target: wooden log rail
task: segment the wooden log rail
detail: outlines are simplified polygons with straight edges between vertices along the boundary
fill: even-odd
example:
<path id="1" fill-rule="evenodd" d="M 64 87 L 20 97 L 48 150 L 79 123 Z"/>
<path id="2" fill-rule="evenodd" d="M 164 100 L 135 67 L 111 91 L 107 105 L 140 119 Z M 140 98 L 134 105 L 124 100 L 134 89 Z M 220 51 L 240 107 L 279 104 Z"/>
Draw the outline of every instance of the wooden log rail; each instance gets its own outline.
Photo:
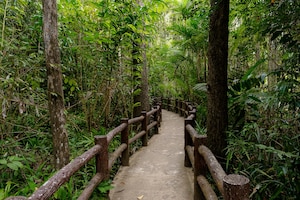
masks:
<path id="1" fill-rule="evenodd" d="M 192 104 L 192 103 L 188 101 L 184 101 L 177 99 L 166 98 L 162 98 L 155 101 L 162 103 L 161 104 L 162 108 L 164 108 L 170 111 L 181 114 L 180 115 L 180 116 L 189 117 L 196 117 L 196 106 Z M 192 114 L 190 113 L 191 111 L 192 113 Z"/>
<path id="2" fill-rule="evenodd" d="M 248 178 L 244 176 L 236 174 L 231 174 L 227 175 L 209 148 L 205 146 L 207 135 L 199 135 L 195 129 L 196 109 L 191 103 L 185 101 L 175 100 L 168 98 L 162 98 L 162 106 L 167 109 L 178 113 L 182 116 L 185 116 L 185 129 L 184 133 L 185 143 L 185 156 L 184 165 L 187 167 L 192 167 L 194 172 L 194 200 L 204 199 L 211 200 L 218 200 L 218 197 L 206 177 L 209 171 L 214 181 L 217 188 L 225 200 L 248 200 L 250 193 L 250 182 Z"/>
<path id="3" fill-rule="evenodd" d="M 20 196 L 10 197 L 5 200 L 45 200 L 50 198 L 64 183 L 68 182 L 72 175 L 78 171 L 83 166 L 88 163 L 94 156 L 96 160 L 96 173 L 85 188 L 77 200 L 87 200 L 92 194 L 95 189 L 103 180 L 107 180 L 109 178 L 109 174 L 117 158 L 121 156 L 121 162 L 122 166 L 129 166 L 129 153 L 130 144 L 141 138 L 143 146 L 147 146 L 148 140 L 148 133 L 150 129 L 154 128 L 154 133 L 158 133 L 158 128 L 162 119 L 160 102 L 158 102 L 150 112 L 142 111 L 141 116 L 131 119 L 125 118 L 121 120 L 121 124 L 112 130 L 106 135 L 96 136 L 94 137 L 95 145 L 61 169 L 55 174 L 39 188 L 28 198 Z M 121 143 L 119 147 L 115 149 L 115 151 L 109 155 L 108 148 L 110 143 L 117 134 L 121 134 Z M 142 130 L 133 137 L 129 139 L 129 126 L 137 123 L 141 123 Z M 152 118 L 151 122 L 148 125 L 149 119 L 151 116 Z"/>

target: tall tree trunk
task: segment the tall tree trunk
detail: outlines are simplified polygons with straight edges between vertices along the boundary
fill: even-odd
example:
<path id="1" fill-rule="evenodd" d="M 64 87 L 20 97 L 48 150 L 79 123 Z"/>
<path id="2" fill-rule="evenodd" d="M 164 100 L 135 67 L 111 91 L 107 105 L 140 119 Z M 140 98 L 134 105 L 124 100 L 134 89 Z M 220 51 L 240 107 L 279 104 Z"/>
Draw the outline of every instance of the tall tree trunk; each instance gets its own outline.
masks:
<path id="1" fill-rule="evenodd" d="M 148 76 L 148 68 L 146 52 L 146 46 L 145 42 L 143 42 L 142 49 L 143 66 L 141 80 L 141 96 L 142 110 L 149 111 L 150 109 L 149 97 Z"/>
<path id="2" fill-rule="evenodd" d="M 53 140 L 54 162 L 56 169 L 59 169 L 66 165 L 69 161 L 69 149 L 67 132 L 65 126 L 66 122 L 64 102 L 64 97 L 62 83 L 62 73 L 60 63 L 61 62 L 60 55 L 58 40 L 57 12 L 57 5 L 56 0 L 43 0 L 43 34 L 45 49 L 46 66 L 47 70 L 48 90 L 48 105 L 50 116 L 51 129 Z"/>
<path id="3" fill-rule="evenodd" d="M 207 125 L 208 143 L 210 148 L 215 155 L 223 157 L 224 155 L 224 149 L 226 146 L 226 132 L 228 124 L 227 92 L 227 83 L 228 39 L 229 4 L 229 0 L 210 0 L 211 8 L 210 25 L 209 36 L 208 59 L 208 96 L 207 119 Z"/>
<path id="4" fill-rule="evenodd" d="M 133 41 L 133 64 L 134 68 L 133 71 L 135 71 L 135 83 L 137 83 L 136 88 L 141 91 L 134 95 L 134 104 L 140 104 L 140 106 L 135 106 L 133 112 L 133 117 L 140 116 L 142 110 L 148 111 L 150 108 L 149 102 L 148 87 L 148 70 L 146 52 L 146 43 L 145 45 L 144 38 L 145 38 L 143 34 L 137 36 L 136 40 L 141 40 L 142 42 Z M 141 7 L 145 6 L 144 5 L 143 1 L 139 0 L 135 2 Z M 143 20 L 142 21 L 142 26 L 144 30 L 145 25 L 144 18 L 142 15 Z M 140 65 L 142 65 L 140 72 L 139 73 L 138 67 Z"/>
<path id="5" fill-rule="evenodd" d="M 133 77 L 134 81 L 134 85 L 135 91 L 139 91 L 138 92 L 134 94 L 134 104 L 136 105 L 133 110 L 133 116 L 135 117 L 140 116 L 142 110 L 144 110 L 148 111 L 150 108 L 149 104 L 148 89 L 148 70 L 147 66 L 146 53 L 144 49 L 144 43 L 142 47 L 138 44 L 134 42 L 132 55 L 133 53 L 133 71 L 134 75 Z M 139 65 L 142 65 L 141 70 L 139 70 Z M 140 59 L 142 56 L 142 62 Z"/>
<path id="6" fill-rule="evenodd" d="M 141 83 L 140 85 L 141 81 L 140 75 L 139 66 L 141 62 L 140 57 L 140 53 L 139 44 L 136 43 L 138 42 L 133 41 L 132 58 L 133 70 L 132 68 L 133 76 L 133 99 L 134 106 L 133 109 L 133 117 L 136 117 L 140 115 L 142 110 L 141 103 Z"/>

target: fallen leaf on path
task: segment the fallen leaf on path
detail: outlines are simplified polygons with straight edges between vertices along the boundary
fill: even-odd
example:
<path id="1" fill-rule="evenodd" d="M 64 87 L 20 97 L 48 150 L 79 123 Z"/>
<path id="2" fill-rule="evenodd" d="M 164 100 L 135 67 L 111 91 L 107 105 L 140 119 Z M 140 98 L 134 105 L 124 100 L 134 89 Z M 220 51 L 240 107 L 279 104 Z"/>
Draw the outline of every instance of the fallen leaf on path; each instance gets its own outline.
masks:
<path id="1" fill-rule="evenodd" d="M 144 195 L 142 195 L 136 198 L 139 200 L 143 199 Z"/>

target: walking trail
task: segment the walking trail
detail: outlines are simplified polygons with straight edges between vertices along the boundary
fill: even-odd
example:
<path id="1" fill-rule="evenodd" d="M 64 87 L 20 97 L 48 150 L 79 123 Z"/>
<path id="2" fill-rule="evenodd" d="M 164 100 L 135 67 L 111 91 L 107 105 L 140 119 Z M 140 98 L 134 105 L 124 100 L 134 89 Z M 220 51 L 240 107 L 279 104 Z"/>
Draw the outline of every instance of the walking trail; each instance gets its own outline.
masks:
<path id="1" fill-rule="evenodd" d="M 155 135 L 150 139 L 147 147 L 143 147 L 130 157 L 130 166 L 126 167 L 121 167 L 113 181 L 113 188 L 110 192 L 110 199 L 113 200 L 188 200 L 193 199 L 193 176 L 191 168 L 184 167 L 184 119 L 177 114 L 164 110 L 162 112 L 162 121 L 159 133 Z"/>

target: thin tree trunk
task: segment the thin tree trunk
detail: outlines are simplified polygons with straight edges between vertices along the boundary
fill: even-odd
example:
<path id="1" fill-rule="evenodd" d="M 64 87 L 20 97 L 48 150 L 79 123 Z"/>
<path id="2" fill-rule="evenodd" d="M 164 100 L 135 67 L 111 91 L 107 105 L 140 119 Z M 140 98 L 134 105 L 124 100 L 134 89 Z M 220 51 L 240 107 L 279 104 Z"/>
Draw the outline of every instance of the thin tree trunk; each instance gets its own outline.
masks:
<path id="1" fill-rule="evenodd" d="M 211 9 L 209 38 L 208 57 L 208 94 L 207 121 L 208 143 L 210 148 L 215 155 L 223 157 L 225 152 L 223 151 L 226 146 L 226 132 L 228 124 L 227 92 L 227 74 L 228 46 L 228 31 L 229 9 L 229 0 L 211 0 Z"/>
<path id="2" fill-rule="evenodd" d="M 269 40 L 269 51 L 268 68 L 268 73 L 272 73 L 272 72 L 276 71 L 277 67 L 277 63 L 276 65 L 279 56 L 276 50 L 276 45 L 274 40 L 273 42 L 270 38 Z M 271 74 L 267 76 L 268 80 L 268 87 L 270 91 L 273 89 L 277 82 L 277 78 L 276 75 L 272 74 Z"/>
<path id="3" fill-rule="evenodd" d="M 133 77 L 135 86 L 134 84 L 135 91 L 138 90 L 140 91 L 134 95 L 134 104 L 139 106 L 135 106 L 133 110 L 133 117 L 140 116 L 142 110 L 144 110 L 148 111 L 150 106 L 149 107 L 148 87 L 148 73 L 146 57 L 146 53 L 142 51 L 144 51 L 144 47 L 142 47 L 138 44 L 134 43 L 133 48 L 133 71 L 134 75 Z M 138 66 L 141 65 L 142 63 L 142 67 L 141 71 L 138 70 Z M 141 55 L 143 59 L 143 61 L 142 61 L 138 58 Z"/>
<path id="4" fill-rule="evenodd" d="M 146 52 L 146 45 L 144 41 L 142 48 L 143 66 L 141 81 L 142 81 L 141 86 L 142 89 L 141 94 L 142 109 L 146 111 L 149 111 L 150 107 L 149 98 L 149 93 L 148 95 L 149 90 L 148 83 L 148 68 Z"/>
<path id="5" fill-rule="evenodd" d="M 201 74 L 202 68 L 202 61 L 201 59 L 202 53 L 201 51 L 196 54 L 197 56 L 196 70 L 197 74 L 197 82 L 202 82 Z"/>
<path id="6" fill-rule="evenodd" d="M 56 0 L 43 0 L 43 33 L 45 49 L 46 66 L 47 70 L 48 90 L 48 105 L 50 116 L 51 129 L 53 140 L 54 162 L 55 168 L 59 169 L 66 165 L 69 161 L 69 149 L 67 132 L 65 126 L 66 122 L 64 102 L 64 97 L 62 83 L 62 73 L 60 63 L 60 54 L 58 40 L 57 13 L 57 5 Z"/>
<path id="7" fill-rule="evenodd" d="M 133 64 L 135 68 L 134 70 L 135 72 L 136 73 L 140 73 L 140 78 L 139 75 L 135 77 L 135 83 L 139 84 L 135 86 L 140 92 L 134 96 L 134 104 L 140 103 L 140 106 L 138 106 L 134 107 L 133 114 L 134 117 L 139 116 L 143 110 L 149 111 L 150 107 L 149 103 L 148 86 L 148 70 L 146 52 L 146 45 L 144 41 L 144 35 L 142 34 L 138 36 L 142 41 L 141 43 L 136 41 L 133 41 Z M 137 0 L 136 3 L 141 7 L 145 6 L 142 0 Z M 138 67 L 138 66 L 142 64 L 141 71 L 139 72 Z M 145 22 L 144 24 L 144 19 L 143 17 L 142 24 L 144 30 Z"/>
<path id="8" fill-rule="evenodd" d="M 141 79 L 139 75 L 140 71 L 139 73 L 138 66 L 140 65 L 140 61 L 141 62 L 139 57 L 140 53 L 139 45 L 134 41 L 133 40 L 132 58 L 133 58 L 132 62 L 133 66 L 132 73 L 133 71 L 133 88 L 134 92 L 133 97 L 134 108 L 133 109 L 133 117 L 136 117 L 140 115 L 142 110 L 140 98 L 141 94 L 141 83 L 140 85 Z"/>
<path id="9" fill-rule="evenodd" d="M 207 80 L 207 53 L 205 48 L 204 50 L 204 82 L 208 81 Z"/>

